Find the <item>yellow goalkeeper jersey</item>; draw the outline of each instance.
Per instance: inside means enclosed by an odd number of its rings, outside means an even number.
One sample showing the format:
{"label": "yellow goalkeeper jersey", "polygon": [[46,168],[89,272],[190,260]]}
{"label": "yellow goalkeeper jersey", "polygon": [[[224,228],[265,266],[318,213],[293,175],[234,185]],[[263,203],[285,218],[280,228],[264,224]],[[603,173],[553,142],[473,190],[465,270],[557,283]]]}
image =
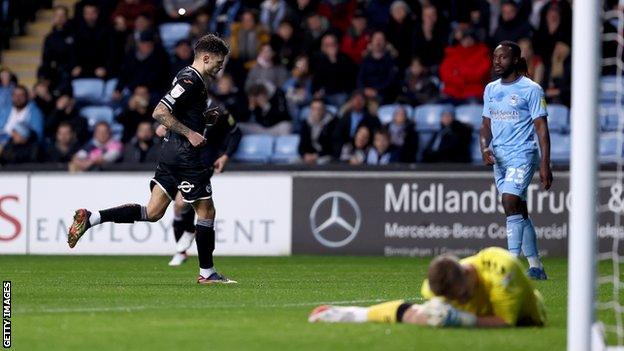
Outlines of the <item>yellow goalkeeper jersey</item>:
{"label": "yellow goalkeeper jersey", "polygon": [[[525,274],[524,269],[518,260],[506,250],[494,246],[480,251],[475,255],[462,259],[460,264],[469,264],[475,267],[478,277],[478,282],[475,293],[467,303],[463,304],[451,302],[453,306],[464,311],[473,313],[478,316],[499,316],[510,325],[532,325],[541,326],[547,321],[542,297]],[[424,298],[429,299],[435,296],[429,288],[426,278],[420,291]]]}

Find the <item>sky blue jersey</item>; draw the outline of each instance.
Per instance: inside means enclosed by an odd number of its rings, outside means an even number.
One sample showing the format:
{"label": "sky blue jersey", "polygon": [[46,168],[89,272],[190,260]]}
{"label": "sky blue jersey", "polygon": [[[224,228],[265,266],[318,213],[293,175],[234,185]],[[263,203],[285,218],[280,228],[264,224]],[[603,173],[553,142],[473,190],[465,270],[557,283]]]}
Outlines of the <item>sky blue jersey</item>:
{"label": "sky blue jersey", "polygon": [[524,75],[512,82],[504,84],[500,78],[488,84],[484,92],[484,101],[483,116],[491,119],[492,144],[495,157],[526,157],[537,151],[537,146],[533,121],[538,118],[547,116],[546,103],[543,90],[539,85]]}

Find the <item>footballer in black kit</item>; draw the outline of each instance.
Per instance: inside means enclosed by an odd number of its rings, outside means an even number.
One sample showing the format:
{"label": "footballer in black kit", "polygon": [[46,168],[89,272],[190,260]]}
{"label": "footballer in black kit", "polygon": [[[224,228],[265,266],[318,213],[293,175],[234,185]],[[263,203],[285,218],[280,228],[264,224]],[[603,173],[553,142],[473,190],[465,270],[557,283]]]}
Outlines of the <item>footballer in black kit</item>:
{"label": "footballer in black kit", "polygon": [[83,208],[75,211],[74,220],[68,232],[68,243],[71,249],[90,227],[106,222],[123,223],[132,223],[138,221],[154,222],[160,220],[178,191],[182,194],[184,201],[192,205],[197,217],[195,232],[200,267],[197,282],[201,284],[228,283],[237,283],[216,272],[213,261],[213,253],[215,246],[214,220],[215,212],[210,183],[213,165],[212,161],[219,158],[219,154],[226,138],[236,138],[237,128],[234,119],[208,97],[206,80],[215,80],[229,52],[227,44],[220,38],[209,33],[197,41],[194,47],[194,60],[191,66],[184,68],[177,74],[170,90],[161,100],[153,112],[153,117],[167,129],[166,141],[163,143],[160,158],[154,178],[150,181],[151,195],[147,205],[129,204],[93,212]]}

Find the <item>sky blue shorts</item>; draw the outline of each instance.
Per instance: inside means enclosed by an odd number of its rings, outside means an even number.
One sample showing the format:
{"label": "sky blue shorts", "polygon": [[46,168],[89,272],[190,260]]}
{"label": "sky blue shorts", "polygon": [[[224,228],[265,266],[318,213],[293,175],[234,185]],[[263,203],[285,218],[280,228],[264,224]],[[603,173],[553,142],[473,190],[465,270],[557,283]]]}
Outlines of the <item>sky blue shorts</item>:
{"label": "sky blue shorts", "polygon": [[539,158],[537,153],[530,153],[525,157],[515,157],[507,160],[497,157],[497,161],[494,167],[494,176],[497,189],[502,194],[506,193],[518,196],[523,200],[526,200],[528,188],[532,180],[535,171],[539,163]]}

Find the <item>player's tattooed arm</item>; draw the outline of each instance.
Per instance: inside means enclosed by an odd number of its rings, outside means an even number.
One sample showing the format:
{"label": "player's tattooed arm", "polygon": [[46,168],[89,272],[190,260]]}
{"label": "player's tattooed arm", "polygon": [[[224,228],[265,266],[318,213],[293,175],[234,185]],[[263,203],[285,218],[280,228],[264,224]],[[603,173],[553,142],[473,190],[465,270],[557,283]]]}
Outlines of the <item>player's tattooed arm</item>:
{"label": "player's tattooed arm", "polygon": [[153,113],[153,118],[163,125],[169,130],[181,135],[185,136],[194,147],[200,146],[204,144],[206,140],[202,135],[192,130],[186,126],[173,116],[168,108],[161,102],[156,107]]}

